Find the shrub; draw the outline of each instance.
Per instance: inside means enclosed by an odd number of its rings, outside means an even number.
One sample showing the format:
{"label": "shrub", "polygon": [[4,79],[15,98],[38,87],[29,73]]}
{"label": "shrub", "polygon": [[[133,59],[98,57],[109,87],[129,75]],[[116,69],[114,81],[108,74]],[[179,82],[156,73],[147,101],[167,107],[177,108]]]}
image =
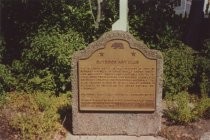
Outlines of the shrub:
{"label": "shrub", "polygon": [[195,107],[194,112],[196,116],[200,117],[204,116],[206,112],[210,109],[210,98],[204,97],[202,97],[197,103],[197,105]]}
{"label": "shrub", "polygon": [[0,94],[4,93],[5,92],[10,91],[14,89],[16,84],[16,81],[11,72],[9,68],[6,66],[2,64],[0,64]]}
{"label": "shrub", "polygon": [[193,54],[193,50],[190,48],[185,46],[181,43],[178,44],[181,46],[176,46],[176,48],[170,48],[165,50],[164,53],[164,92],[166,95],[169,94],[175,94],[179,92],[184,90],[187,91],[189,87],[193,86],[194,76],[196,73],[194,66],[195,64],[195,60]]}
{"label": "shrub", "polygon": [[200,99],[196,98],[192,98],[195,96],[190,95],[186,92],[181,92],[179,93],[171,96],[167,96],[166,102],[167,108],[164,113],[167,118],[171,121],[175,123],[182,124],[186,124],[196,120],[200,118],[201,117],[203,117],[210,107],[210,99],[208,98],[204,98],[204,97]]}
{"label": "shrub", "polygon": [[5,52],[5,42],[4,38],[0,35],[0,108],[6,101],[6,97],[4,93],[8,91],[11,91],[15,86],[15,80],[10,70],[6,65],[2,64],[2,60]]}
{"label": "shrub", "polygon": [[207,38],[204,42],[204,46],[203,53],[204,53],[206,57],[210,59],[210,37],[208,40]]}
{"label": "shrub", "polygon": [[52,91],[56,89],[56,85],[54,79],[53,80],[54,76],[50,70],[46,69],[42,70],[41,70],[37,72],[36,76],[30,79],[28,79],[28,87],[29,89],[27,90],[35,90],[39,91],[37,90],[46,91]]}
{"label": "shrub", "polygon": [[208,95],[210,92],[210,80],[206,73],[204,72],[200,75],[199,76],[201,77],[199,77],[201,81],[200,81],[199,85],[200,91],[201,96],[204,97],[208,97]]}
{"label": "shrub", "polygon": [[57,28],[50,29],[40,29],[37,33],[32,36],[28,38],[28,43],[30,44],[30,48],[23,50],[21,61],[17,61],[13,63],[13,72],[19,75],[19,79],[25,84],[27,85],[27,89],[38,90],[44,91],[49,90],[58,92],[63,91],[69,90],[70,80],[71,62],[71,58],[74,51],[84,48],[85,44],[82,36],[76,32],[70,29],[66,32],[62,32]]}
{"label": "shrub", "polygon": [[156,0],[150,1],[144,2],[146,1],[131,0],[129,9],[130,17],[129,21],[130,27],[130,32],[136,36],[143,40],[152,48],[161,50],[166,48],[175,47],[177,43],[177,40],[181,40],[185,26],[185,19],[184,19],[177,15],[175,13],[172,1],[164,0]]}
{"label": "shrub", "polygon": [[170,100],[168,97],[167,101],[167,105],[168,109],[165,113],[166,116],[172,121],[183,124],[184,123],[188,123],[194,120],[196,116],[192,113],[193,108],[194,107],[190,106],[190,97],[188,93],[186,92],[181,92],[176,95],[172,96]]}
{"label": "shrub", "polygon": [[4,39],[0,36],[0,64],[1,62],[2,61],[5,48],[5,43]]}
{"label": "shrub", "polygon": [[6,102],[6,94],[0,94],[0,109]]}
{"label": "shrub", "polygon": [[204,47],[201,52],[197,54],[196,62],[196,66],[197,74],[195,86],[196,87],[200,89],[201,96],[208,96],[208,93],[210,96],[210,39],[209,39],[205,41],[204,46]]}
{"label": "shrub", "polygon": [[9,110],[11,114],[12,115],[8,117],[9,121],[9,123],[12,127],[15,131],[16,130],[20,131],[21,137],[21,139],[26,140],[42,139],[49,140],[54,138],[57,132],[58,133],[64,133],[64,130],[61,125],[61,120],[60,115],[58,111],[63,108],[70,105],[70,98],[69,94],[62,94],[61,96],[57,97],[55,96],[51,93],[45,93],[37,92],[32,94],[22,93],[16,93],[8,94],[7,97],[9,98],[6,103],[4,107],[7,109],[7,113]]}

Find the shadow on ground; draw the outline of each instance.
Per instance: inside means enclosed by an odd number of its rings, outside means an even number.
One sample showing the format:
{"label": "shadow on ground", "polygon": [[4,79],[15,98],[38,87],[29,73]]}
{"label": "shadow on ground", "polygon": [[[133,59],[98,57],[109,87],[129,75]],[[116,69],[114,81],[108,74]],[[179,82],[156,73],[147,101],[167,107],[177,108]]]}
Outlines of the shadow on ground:
{"label": "shadow on ground", "polygon": [[69,106],[65,106],[60,109],[59,109],[58,113],[60,114],[61,118],[61,123],[68,132],[72,133],[72,112],[71,114],[72,110],[71,106],[67,105]]}

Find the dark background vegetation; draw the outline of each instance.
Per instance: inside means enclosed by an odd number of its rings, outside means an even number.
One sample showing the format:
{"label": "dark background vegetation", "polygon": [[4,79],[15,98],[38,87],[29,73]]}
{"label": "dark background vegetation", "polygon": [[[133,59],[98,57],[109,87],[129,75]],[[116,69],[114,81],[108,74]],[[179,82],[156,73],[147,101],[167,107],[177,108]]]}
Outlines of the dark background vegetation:
{"label": "dark background vegetation", "polygon": [[[56,94],[70,90],[71,56],[75,50],[81,49],[91,42],[95,40],[105,32],[110,30],[112,25],[118,18],[118,1],[111,1],[107,0],[103,2],[100,18],[96,24],[97,10],[97,1],[91,1],[73,0],[17,0],[1,0],[1,44],[0,48],[1,68],[1,74],[0,91],[23,90],[39,90],[43,91],[47,90],[54,91]],[[209,40],[204,40],[209,38],[208,31],[198,27],[209,27],[203,26],[205,23],[199,25],[196,29],[200,29],[199,34],[194,31],[195,26],[191,27],[195,18],[204,20],[203,16],[197,18],[195,12],[191,12],[189,19],[176,15],[173,10],[173,2],[166,0],[161,1],[157,0],[146,2],[142,2],[138,0],[129,0],[129,19],[130,31],[136,38],[144,41],[150,48],[159,50],[163,52],[165,56],[165,76],[164,93],[176,93],[182,90],[188,90],[192,88],[198,93],[195,94],[200,94],[200,84],[207,79],[209,85]],[[189,43],[189,32],[193,35],[201,34],[202,36],[196,46],[192,45],[188,47],[183,42]],[[209,21],[209,18],[204,21]]]}

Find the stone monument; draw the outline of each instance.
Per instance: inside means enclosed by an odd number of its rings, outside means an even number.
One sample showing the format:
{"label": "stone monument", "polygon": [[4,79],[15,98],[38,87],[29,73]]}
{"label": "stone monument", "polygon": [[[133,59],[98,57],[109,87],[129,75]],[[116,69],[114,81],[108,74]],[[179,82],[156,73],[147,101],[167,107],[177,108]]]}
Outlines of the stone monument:
{"label": "stone monument", "polygon": [[120,19],[112,25],[112,31],[106,33],[96,41],[87,46],[88,47],[81,51],[76,52],[73,57],[72,62],[72,129],[74,135],[118,135],[135,136],[156,135],[161,128],[161,118],[162,110],[161,106],[162,94],[162,87],[163,61],[161,53],[155,50],[151,50],[141,41],[137,41],[128,31],[127,17],[128,9],[127,10],[128,0],[120,0]]}
{"label": "stone monument", "polygon": [[76,52],[73,57],[72,64],[72,114],[73,134],[78,135],[133,135],[137,136],[148,135],[156,135],[161,127],[161,116],[162,84],[163,62],[161,53],[155,50],[150,50],[143,42],[135,40],[133,36],[130,33],[122,31],[113,31],[105,33],[98,41],[92,43],[84,50]]}

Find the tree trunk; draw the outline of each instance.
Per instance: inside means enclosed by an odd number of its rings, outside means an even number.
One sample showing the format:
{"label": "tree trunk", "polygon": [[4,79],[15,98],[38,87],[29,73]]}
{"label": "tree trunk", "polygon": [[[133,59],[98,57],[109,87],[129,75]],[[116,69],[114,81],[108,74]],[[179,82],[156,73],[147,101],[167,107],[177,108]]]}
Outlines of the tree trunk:
{"label": "tree trunk", "polygon": [[194,49],[199,51],[202,45],[203,33],[204,15],[203,8],[204,4],[204,0],[192,0],[192,4],[190,12],[188,24],[186,28],[187,28],[184,38],[184,42],[190,46]]}

